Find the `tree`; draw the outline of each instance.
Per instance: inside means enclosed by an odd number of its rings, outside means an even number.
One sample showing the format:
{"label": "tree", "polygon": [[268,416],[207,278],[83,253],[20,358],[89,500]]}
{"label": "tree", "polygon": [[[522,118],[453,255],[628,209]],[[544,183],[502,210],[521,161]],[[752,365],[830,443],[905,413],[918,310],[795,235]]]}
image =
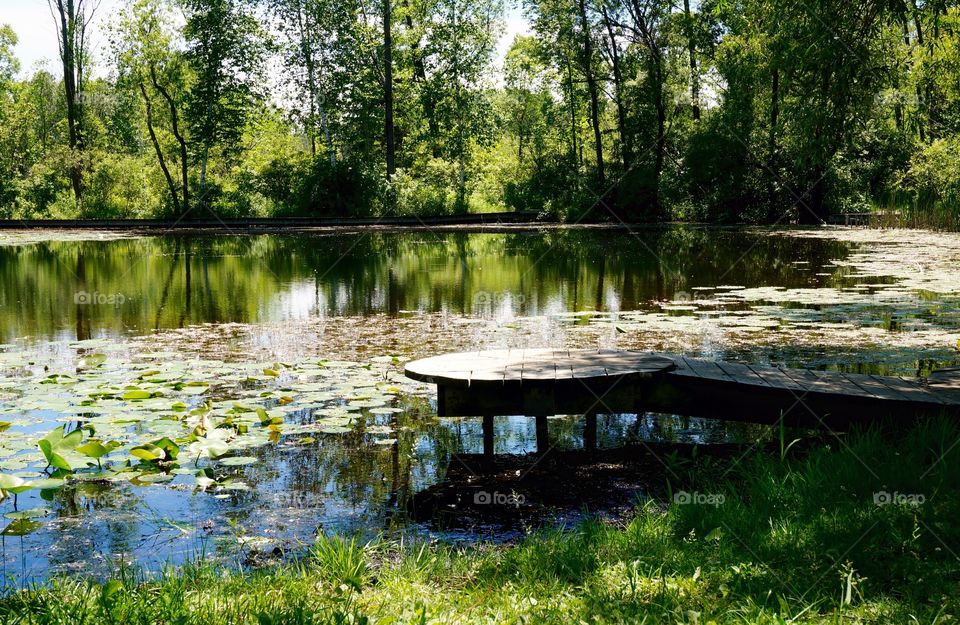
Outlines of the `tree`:
{"label": "tree", "polygon": [[386,176],[389,181],[396,169],[395,154],[395,139],[393,86],[393,71],[392,12],[392,0],[383,0],[383,49],[384,77],[383,81],[384,117],[384,138],[386,161]]}
{"label": "tree", "polygon": [[532,156],[535,162],[539,167],[546,146],[544,140],[550,130],[547,124],[548,112],[552,105],[550,69],[542,62],[541,52],[537,40],[532,36],[517,35],[506,55],[504,63],[504,80],[507,105],[507,127],[515,137],[517,145],[517,159],[520,164],[524,164],[525,159]]}
{"label": "tree", "polygon": [[18,42],[18,38],[16,34],[10,26],[5,24],[0,26],[0,88],[5,89],[9,88],[15,76],[20,68],[19,60],[16,58],[14,50]]}
{"label": "tree", "polygon": [[580,56],[581,70],[586,78],[590,103],[590,117],[593,130],[598,182],[602,187],[605,183],[605,177],[602,134],[601,130],[599,88],[595,70],[594,45],[590,19],[588,17],[585,0],[578,0],[580,23],[580,37],[581,41]]}
{"label": "tree", "polygon": [[211,153],[215,148],[227,159],[237,154],[243,132],[253,112],[265,99],[263,71],[268,50],[266,34],[258,21],[239,0],[184,0],[187,18],[183,33],[187,43],[185,57],[196,77],[189,92],[186,112],[194,149],[199,163],[199,202],[208,206],[210,199],[207,193],[208,170]]}
{"label": "tree", "polygon": [[71,169],[71,179],[76,201],[80,201],[83,189],[83,173],[82,152],[84,148],[84,136],[82,96],[84,86],[87,55],[87,30],[97,6],[90,7],[85,0],[48,0],[57,26],[59,52],[63,70],[63,85],[66,102],[70,147],[73,152],[74,163]]}
{"label": "tree", "polygon": [[651,198],[654,217],[662,216],[665,208],[662,195],[661,182],[666,160],[668,111],[669,50],[665,23],[670,15],[670,5],[663,0],[630,0],[624,5],[625,22],[621,25],[629,38],[638,48],[639,64],[644,69],[645,78],[641,93],[645,96],[647,106],[652,107],[655,121],[653,133],[648,133],[648,144],[653,145],[653,161],[649,187],[646,194]]}
{"label": "tree", "polygon": [[270,6],[279,21],[279,27],[286,39],[283,49],[285,71],[289,73],[296,87],[296,99],[302,108],[296,115],[303,125],[309,142],[311,155],[317,155],[317,126],[322,132],[325,150],[331,166],[336,167],[337,155],[334,147],[327,93],[332,88],[325,85],[332,77],[337,59],[335,45],[349,25],[352,15],[343,3],[326,0],[270,0]]}
{"label": "tree", "polygon": [[[173,48],[175,35],[170,8],[163,0],[137,0],[122,16],[115,30],[112,47],[118,74],[118,85],[134,89],[143,99],[146,130],[169,192],[175,215],[186,215],[191,209],[190,178],[190,157],[186,131],[181,120],[187,97],[187,69],[182,53]],[[178,180],[170,171],[179,162]],[[172,136],[174,144],[170,146],[165,134]],[[167,128],[166,133],[160,130],[161,124]]]}
{"label": "tree", "polygon": [[437,125],[443,138],[440,146],[443,153],[457,162],[457,210],[466,212],[466,189],[468,149],[471,141],[485,141],[490,125],[486,121],[489,110],[489,102],[483,87],[496,44],[502,18],[502,5],[499,0],[439,0],[436,5],[437,17],[431,36],[425,47],[428,80],[423,88],[432,90],[431,101],[436,103]]}

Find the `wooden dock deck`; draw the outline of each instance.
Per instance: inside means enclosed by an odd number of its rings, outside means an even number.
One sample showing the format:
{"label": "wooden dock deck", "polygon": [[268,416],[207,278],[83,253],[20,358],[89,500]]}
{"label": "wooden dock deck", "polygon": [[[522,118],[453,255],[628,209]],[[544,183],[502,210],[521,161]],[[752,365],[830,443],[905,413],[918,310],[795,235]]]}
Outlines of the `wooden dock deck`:
{"label": "wooden dock deck", "polygon": [[469,416],[583,414],[589,417],[598,414],[656,412],[770,424],[782,421],[788,425],[840,430],[884,417],[909,419],[946,413],[960,416],[960,368],[939,370],[925,379],[841,373],[702,360],[674,354],[655,354],[635,351],[526,349],[481,351],[444,355],[407,363],[406,376],[438,385],[438,415],[443,416]]}

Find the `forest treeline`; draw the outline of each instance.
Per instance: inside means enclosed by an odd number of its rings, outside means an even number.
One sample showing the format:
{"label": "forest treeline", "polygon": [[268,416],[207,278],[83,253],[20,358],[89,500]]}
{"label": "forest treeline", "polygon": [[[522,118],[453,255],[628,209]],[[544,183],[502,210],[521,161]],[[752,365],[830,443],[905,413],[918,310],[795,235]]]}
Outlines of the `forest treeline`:
{"label": "forest treeline", "polygon": [[0,28],[0,218],[431,214],[499,210],[534,210],[566,219],[589,217],[635,221],[682,219],[723,222],[818,223],[837,212],[879,209],[946,224],[960,211],[960,2],[939,0],[526,0],[522,7],[532,34],[516,36],[504,57],[498,51],[507,9],[500,0],[129,0],[107,17],[95,50],[90,37],[94,0],[49,0],[60,54],[54,67],[20,68],[14,50],[18,35],[8,26]]}

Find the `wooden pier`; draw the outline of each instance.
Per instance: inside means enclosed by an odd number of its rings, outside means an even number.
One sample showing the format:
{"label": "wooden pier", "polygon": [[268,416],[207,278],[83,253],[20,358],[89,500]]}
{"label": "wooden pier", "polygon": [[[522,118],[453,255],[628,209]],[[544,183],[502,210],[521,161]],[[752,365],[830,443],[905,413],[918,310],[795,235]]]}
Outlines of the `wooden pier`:
{"label": "wooden pier", "polygon": [[[938,370],[925,379],[867,375],[709,361],[680,355],[614,350],[518,349],[469,352],[437,356],[407,363],[405,373],[412,379],[437,384],[439,416],[473,416],[524,415],[539,417],[561,414],[582,414],[588,418],[585,439],[589,439],[590,421],[598,414],[657,412],[768,424],[783,421],[786,425],[840,430],[882,418],[906,419],[943,414],[960,415],[960,368]],[[546,419],[538,419],[538,438],[546,436]]]}

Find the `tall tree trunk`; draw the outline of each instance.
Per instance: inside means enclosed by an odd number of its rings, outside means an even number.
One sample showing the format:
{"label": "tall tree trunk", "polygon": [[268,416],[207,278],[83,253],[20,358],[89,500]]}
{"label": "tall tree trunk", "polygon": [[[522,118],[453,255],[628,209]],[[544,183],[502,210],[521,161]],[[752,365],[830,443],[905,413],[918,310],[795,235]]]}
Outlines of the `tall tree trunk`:
{"label": "tall tree trunk", "polygon": [[[426,75],[425,66],[420,51],[420,47],[421,41],[418,35],[412,43],[411,47],[412,63],[414,70],[414,80],[422,82],[426,82]],[[414,24],[410,12],[410,7],[409,0],[402,0],[402,6],[404,10],[404,23],[408,31],[412,32],[414,28]]]}
{"label": "tall tree trunk", "polygon": [[453,10],[452,20],[454,37],[453,46],[455,77],[457,88],[457,140],[458,162],[458,181],[457,212],[467,213],[467,206],[465,183],[466,177],[465,156],[464,115],[463,109],[464,101],[459,61],[460,55],[458,32],[458,25],[457,0],[453,0],[452,6]]}
{"label": "tall tree trunk", "polygon": [[171,117],[171,129],[178,143],[180,150],[181,181],[182,215],[190,211],[190,199],[188,169],[189,167],[187,143],[179,128],[179,118],[175,101],[170,94],[161,84],[158,79],[155,66],[151,65],[150,70],[151,80],[155,88],[167,102]]}
{"label": "tall tree trunk", "polygon": [[63,72],[63,80],[66,104],[69,144],[75,160],[71,165],[70,172],[71,183],[76,201],[80,201],[83,191],[83,170],[79,152],[84,148],[83,118],[82,114],[83,44],[83,32],[86,26],[83,0],[50,0],[55,6],[59,17],[58,30],[58,40]]}
{"label": "tall tree trunk", "polygon": [[570,59],[568,55],[565,57],[567,74],[567,82],[569,90],[569,108],[571,120],[571,154],[573,158],[573,163],[579,167],[581,163],[579,156],[577,134],[576,106],[574,84]]}
{"label": "tall tree trunk", "polygon": [[627,131],[626,111],[623,100],[623,79],[618,46],[612,24],[606,7],[600,4],[610,43],[615,98],[617,111],[618,131],[620,137],[621,157],[624,172],[633,161],[632,148],[632,142]]}
{"label": "tall tree trunk", "polygon": [[657,138],[656,142],[654,190],[655,198],[655,207],[659,215],[663,207],[660,197],[660,181],[664,167],[666,144],[666,105],[664,99],[664,92],[663,62],[658,49],[654,55],[655,105],[657,117]]}
{"label": "tall tree trunk", "polygon": [[[436,101],[434,91],[426,86],[427,78],[425,65],[420,48],[421,44],[421,36],[417,34],[410,45],[413,70],[413,79],[421,84],[422,88],[420,93],[423,103],[424,114],[427,119],[429,135],[433,141],[431,149],[434,156],[439,156],[440,152],[439,138],[440,132],[436,114]],[[404,10],[404,23],[407,30],[412,33],[414,31],[414,27],[409,0],[402,0],[402,6]]]}
{"label": "tall tree trunk", "polygon": [[333,144],[331,131],[328,117],[325,105],[324,99],[321,95],[318,102],[318,108],[322,132],[323,130],[325,146],[327,150],[329,160],[331,167],[336,168],[337,164],[337,155]]}
{"label": "tall tree trunk", "polygon": [[316,157],[316,132],[315,128],[316,112],[316,77],[314,61],[312,40],[307,23],[308,17],[304,14],[308,11],[303,3],[298,0],[297,5],[297,22],[300,38],[300,46],[307,72],[307,85],[309,113],[306,128],[312,157]]}
{"label": "tall tree trunk", "polygon": [[700,103],[700,84],[697,66],[696,47],[694,37],[694,32],[689,0],[684,0],[684,6],[685,26],[687,39],[689,59],[692,116],[695,121],[700,121],[701,116]]}
{"label": "tall tree trunk", "polygon": [[146,121],[149,135],[169,190],[174,208],[176,214],[181,214],[181,208],[176,186],[168,167],[162,150],[156,135],[153,123],[153,104],[144,84],[140,81],[139,86],[145,102],[146,110]]}
{"label": "tall tree trunk", "polygon": [[[894,111],[896,127],[898,131],[902,131],[905,125],[904,106],[904,100],[900,91],[901,84],[899,74],[894,72],[894,86],[896,99],[894,105]],[[903,20],[901,26],[904,46],[909,50],[910,43],[909,28],[906,20]]]}
{"label": "tall tree trunk", "polygon": [[653,89],[653,102],[657,117],[657,134],[655,147],[654,182],[653,194],[655,211],[659,215],[663,209],[660,190],[660,180],[664,166],[666,146],[666,105],[664,97],[664,79],[663,56],[657,34],[656,16],[647,13],[639,0],[632,0],[631,5],[633,15],[635,32],[639,35],[639,40],[647,50],[648,58],[648,70]]}
{"label": "tall tree trunk", "polygon": [[324,143],[331,167],[337,167],[337,158],[323,97],[319,92],[317,72],[317,64],[314,52],[313,24],[311,20],[311,10],[309,6],[298,2],[297,13],[298,27],[300,35],[301,49],[307,72],[307,84],[309,107],[308,137],[310,142],[311,156],[316,156],[317,151],[316,130],[315,126],[318,116],[324,137]]}
{"label": "tall tree trunk", "polygon": [[[775,67],[772,71],[769,129],[767,152],[768,156],[768,168],[775,172],[777,167],[776,162],[777,147],[776,138],[779,116],[779,69]],[[767,221],[772,222],[776,221],[776,194],[773,176],[768,174],[767,192],[768,196]]]}
{"label": "tall tree trunk", "polygon": [[387,180],[391,179],[395,171],[395,142],[393,88],[391,15],[392,11],[391,0],[383,0],[383,27],[384,49],[384,88],[385,124],[384,133],[386,156]]}
{"label": "tall tree trunk", "polygon": [[[918,120],[918,131],[921,142],[926,142],[929,135],[932,139],[933,131],[930,127],[929,120],[930,115],[929,110],[930,102],[926,100],[923,89],[919,81],[916,86],[916,93],[918,110],[922,112],[920,118],[926,117],[926,120]],[[920,11],[917,5],[916,0],[912,0],[912,14],[915,27],[918,47],[924,48],[924,32],[921,20]],[[922,75],[919,80],[926,80]],[[929,130],[929,133],[924,130]]]}
{"label": "tall tree trunk", "polygon": [[602,137],[599,116],[599,97],[597,81],[593,68],[593,45],[589,22],[586,13],[585,0],[579,0],[579,6],[583,36],[583,70],[587,83],[591,109],[591,117],[594,136],[598,178],[601,185],[605,183],[605,178]]}

